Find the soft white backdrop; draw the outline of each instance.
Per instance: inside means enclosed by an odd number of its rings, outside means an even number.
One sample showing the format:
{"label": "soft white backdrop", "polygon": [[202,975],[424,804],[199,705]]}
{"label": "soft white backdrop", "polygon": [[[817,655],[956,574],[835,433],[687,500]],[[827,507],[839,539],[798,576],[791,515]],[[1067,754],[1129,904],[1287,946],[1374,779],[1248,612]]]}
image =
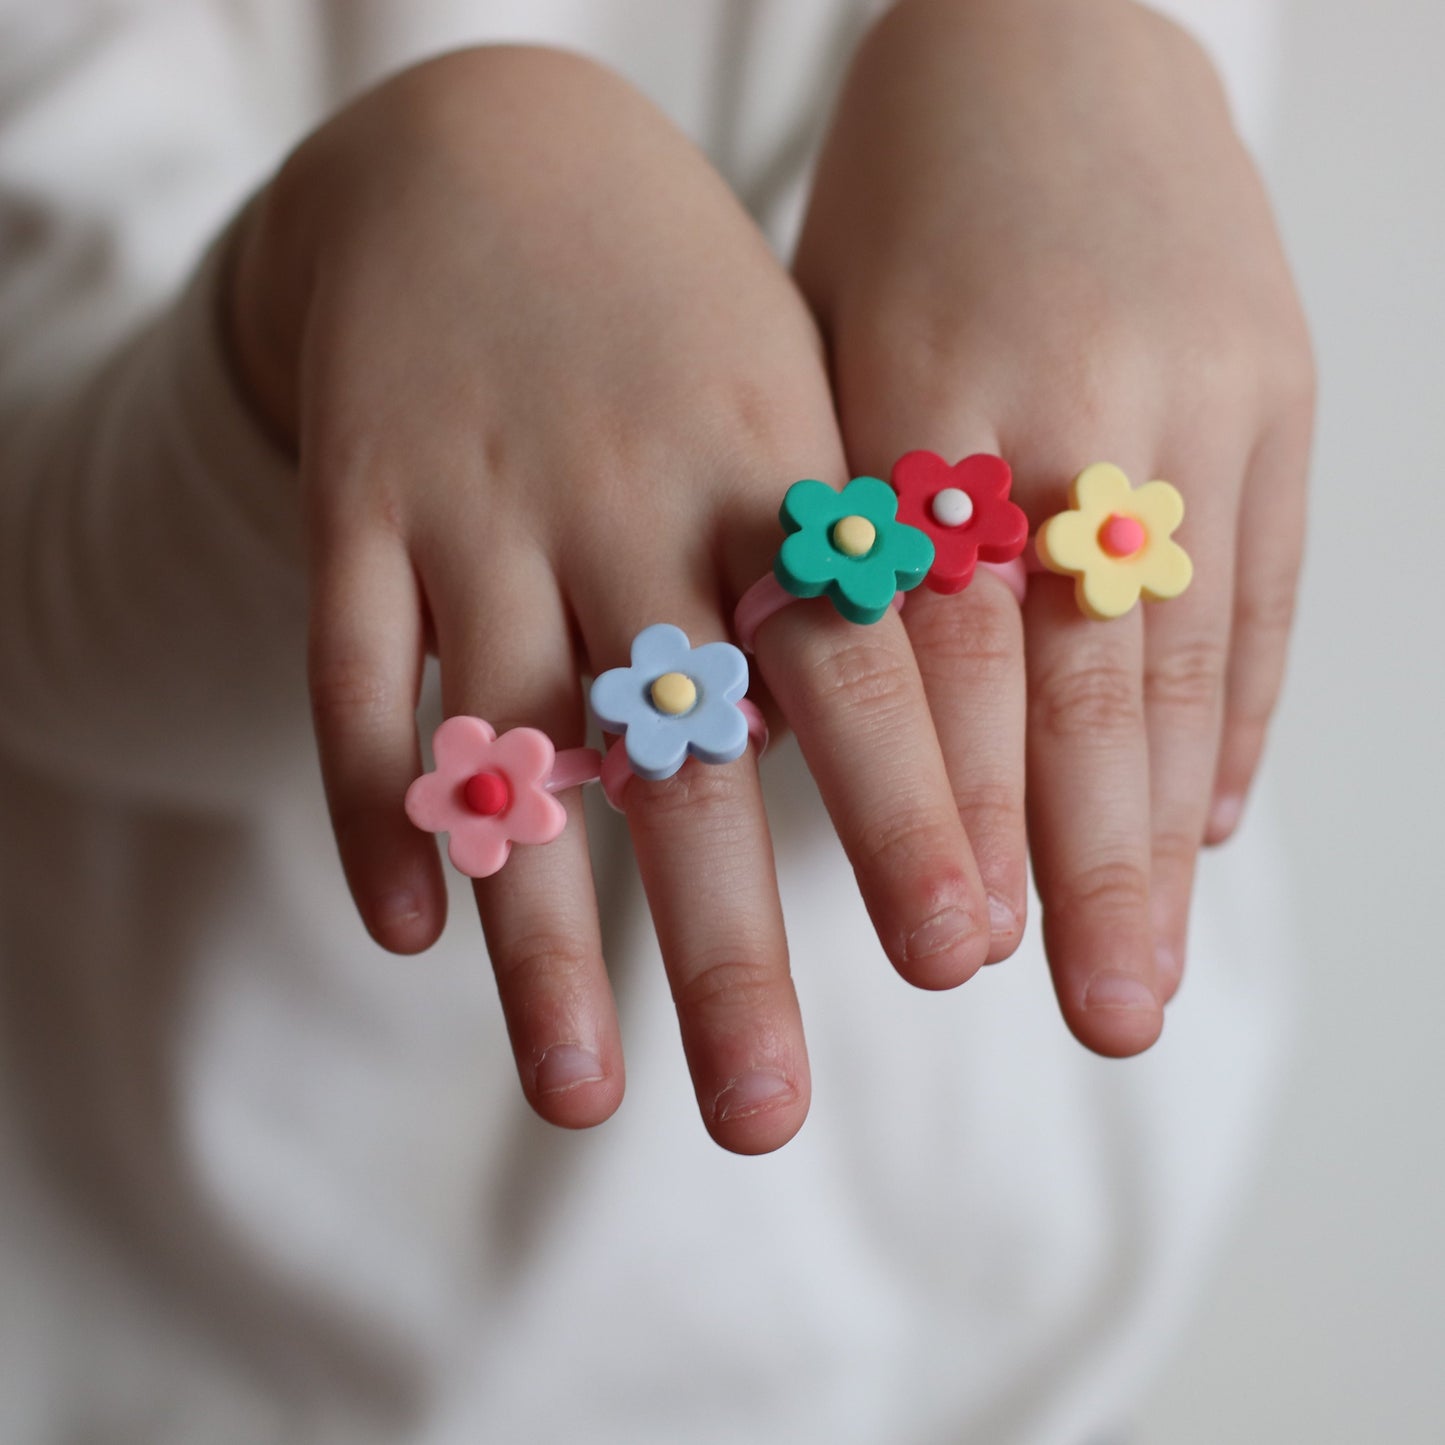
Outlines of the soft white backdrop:
{"label": "soft white backdrop", "polygon": [[1423,0],[1294,0],[1281,35],[1283,94],[1265,166],[1314,326],[1322,383],[1309,556],[1288,691],[1272,742],[1272,782],[1283,800],[1303,923],[1305,968],[1297,1049],[1264,1170],[1201,1316],[1137,1424],[1139,1445],[1436,1445],[1445,1440],[1445,744],[1445,86],[1445,6]]}

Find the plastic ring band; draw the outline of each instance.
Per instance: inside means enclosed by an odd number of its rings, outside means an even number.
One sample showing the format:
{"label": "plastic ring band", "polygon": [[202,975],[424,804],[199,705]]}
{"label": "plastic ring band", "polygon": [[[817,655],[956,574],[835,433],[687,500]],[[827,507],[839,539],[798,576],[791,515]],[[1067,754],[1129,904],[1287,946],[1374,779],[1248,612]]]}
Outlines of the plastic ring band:
{"label": "plastic ring band", "polygon": [[1032,547],[1027,562],[1023,556],[1001,563],[980,562],[978,566],[979,570],[987,571],[1002,580],[1012,593],[1021,608],[1027,596],[1029,573],[1040,569],[1032,557]]}
{"label": "plastic ring band", "polygon": [[[630,783],[635,776],[628,759],[624,739],[620,737],[613,741],[602,758],[600,774],[603,791],[610,805],[618,812],[625,812],[625,794]],[[769,730],[760,710],[749,700],[743,699],[736,705],[747,720],[749,739],[760,758],[765,753],[769,739]]]}
{"label": "plastic ring band", "polygon": [[[804,600],[783,587],[772,572],[761,577],[743,594],[734,611],[733,629],[739,645],[749,654],[753,653],[756,633],[763,623],[790,604]],[[906,593],[898,592],[891,603],[894,611],[901,611]]]}

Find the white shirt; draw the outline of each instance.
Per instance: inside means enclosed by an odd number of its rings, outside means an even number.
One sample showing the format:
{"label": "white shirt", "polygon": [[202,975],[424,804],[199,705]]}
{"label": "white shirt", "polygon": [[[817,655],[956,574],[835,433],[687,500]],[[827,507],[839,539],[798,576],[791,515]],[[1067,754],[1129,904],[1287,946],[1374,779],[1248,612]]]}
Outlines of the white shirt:
{"label": "white shirt", "polygon": [[[551,1130],[522,1101],[467,891],[456,877],[447,937],[419,960],[386,957],[364,937],[336,866],[310,740],[303,669],[304,595],[290,467],[253,427],[221,364],[214,321],[214,255],[185,282],[210,239],[302,133],[359,87],[427,52],[485,38],[568,42],[626,71],[701,142],[782,245],[796,218],[804,165],[840,67],[873,7],[822,0],[535,0],[531,3],[100,0],[0,11],[0,1026],[0,1434],[15,1445],[101,1438],[111,1445],[343,1442],[829,1442],[1083,1442],[1116,1423],[1180,1320],[1248,1159],[1280,1051],[1284,955],[1274,855],[1260,827],[1203,864],[1189,978],[1156,1049],[1126,1064],[1091,1057],[1063,1029],[1035,934],[1015,958],[946,997],[908,990],[884,963],[811,783],[790,746],[764,764],[815,1089],[803,1133],[775,1156],[742,1160],[717,1150],[698,1121],[649,919],[616,820],[599,807],[590,820],[628,1063],[628,1097],[614,1120],[583,1135]],[[1258,7],[1221,3],[1198,11],[1235,54],[1259,64]]]}

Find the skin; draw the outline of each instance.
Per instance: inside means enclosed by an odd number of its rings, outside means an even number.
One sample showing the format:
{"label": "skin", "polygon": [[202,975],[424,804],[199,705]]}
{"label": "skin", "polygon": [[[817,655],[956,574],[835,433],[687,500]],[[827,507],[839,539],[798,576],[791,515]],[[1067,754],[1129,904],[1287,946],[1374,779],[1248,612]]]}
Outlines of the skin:
{"label": "skin", "polygon": [[[582,674],[626,664],[631,636],[653,620],[678,623],[695,643],[728,637],[735,600],[772,562],[781,489],[803,475],[839,484],[913,446],[1008,453],[1035,523],[1083,460],[1106,454],[1140,478],[1169,466],[1203,516],[1181,536],[1212,581],[1173,623],[1083,624],[1064,584],[1037,583],[1023,613],[994,578],[859,629],[821,603],[788,608],[759,629],[756,661],[771,698],[796,733],[849,856],[885,954],[911,984],[949,989],[1013,950],[1023,929],[1025,752],[1047,942],[1067,1023],[1090,1048],[1123,1055],[1152,1042],[1169,985],[1156,977],[1154,939],[1181,940],[1188,882],[1216,772],[1220,798],[1243,796],[1279,664],[1268,624],[1240,663],[1229,621],[1267,618],[1243,580],[1278,561],[1234,544],[1246,483],[1295,496],[1308,416],[1295,417],[1300,447],[1265,442],[1261,316],[1267,302],[1309,357],[1263,203],[1203,64],[1172,30],[1160,43],[1194,88],[1149,78],[1185,116],[1164,130],[1202,172],[1160,200],[1131,180],[1148,220],[1097,205],[1099,180],[1043,164],[1059,138],[1087,158],[1067,86],[1054,105],[1016,103],[1022,70],[1039,64],[1038,35],[986,5],[902,5],[870,37],[841,104],[792,280],[706,161],[630,88],[589,61],[505,46],[454,54],[387,81],[306,140],[242,219],[227,306],[237,370],[260,415],[299,455],[312,590],[310,681],[321,765],[343,865],[362,918],[382,947],[415,953],[441,933],[446,905],[436,841],[409,826],[400,799],[421,766],[414,711],[425,653],[440,656],[445,711],[544,728],[562,748],[583,740]],[[630,785],[627,814],[704,1123],[723,1147],[750,1154],[780,1147],[804,1121],[809,1071],[753,754],[736,763]],[[524,1092],[542,1117],[571,1128],[600,1123],[621,1102],[623,1063],[576,795],[565,834],[548,848],[523,849],[475,891]],[[975,202],[989,170],[968,139],[1012,104],[1011,153],[1033,158],[1030,199],[996,176],[986,205],[967,208],[942,173],[967,164]],[[941,45],[964,67],[975,35],[1005,43],[1014,85],[994,73],[987,95],[948,85]],[[1248,253],[1236,270],[1218,247],[1177,250],[1206,217],[1214,239],[1244,226]],[[1139,979],[1149,995],[1137,1009],[1091,986],[1100,976]],[[1100,117],[1097,144],[1141,151],[1118,114]],[[1297,528],[1297,504],[1275,497],[1259,515]],[[1234,716],[1216,769],[1224,674]],[[1102,232],[1077,246],[1079,213],[1097,216]],[[1180,786],[1150,792],[1154,760]],[[1249,337],[1230,337],[1225,316],[1251,317]],[[1156,25],[1119,6],[1120,30]]]}
{"label": "skin", "polygon": [[1192,39],[1151,12],[1108,0],[914,0],[886,16],[858,54],[822,161],[795,269],[828,337],[846,450],[854,470],[877,469],[912,445],[955,457],[986,450],[1008,457],[1031,529],[1067,504],[1067,484],[1088,461],[1114,460],[1135,482],[1168,477],[1187,499],[1179,540],[1195,559],[1195,581],[1182,597],[1103,624],[1081,616],[1066,580],[1035,578],[1021,618],[992,577],[953,600],[922,596],[905,614],[969,835],[990,895],[1023,915],[1026,831],[1043,908],[1044,937],[1063,1017],[1080,1040],[1104,1054],[1130,1054],[1151,1044],[1182,974],[1190,893],[1200,844],[1222,841],[1236,825],[1279,688],[1300,556],[1314,389],[1309,339],[1261,185],[1231,126],[1218,78]]}

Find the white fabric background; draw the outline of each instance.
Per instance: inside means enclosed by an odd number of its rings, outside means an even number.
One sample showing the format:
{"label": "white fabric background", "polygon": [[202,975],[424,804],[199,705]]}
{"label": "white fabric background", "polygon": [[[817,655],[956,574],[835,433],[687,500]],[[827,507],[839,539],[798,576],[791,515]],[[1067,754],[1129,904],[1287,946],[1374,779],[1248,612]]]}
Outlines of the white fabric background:
{"label": "white fabric background", "polygon": [[1445,448],[1445,190],[1439,182],[1445,130],[1439,59],[1445,52],[1445,9],[1412,1],[1292,0],[1280,24],[1281,103],[1265,165],[1314,328],[1322,385],[1308,559],[1289,682],[1272,749],[1293,886],[1302,903],[1304,966],[1297,1059],[1260,1176],[1204,1311],[1140,1422],[1139,1440],[1198,1445],[1229,1441],[1309,1441],[1313,1445],[1438,1445],[1445,1419],[1445,1226],[1441,1102],[1445,1097],[1445,1054],[1438,1039],[1445,1003],[1439,900],[1445,869],[1445,622],[1439,540],[1445,533],[1445,491],[1438,479]]}
{"label": "white fabric background", "polygon": [[[1089,1057],[1063,1033],[1034,939],[1014,961],[944,1000],[907,991],[881,963],[812,789],[785,748],[766,767],[817,1095],[804,1135],[775,1157],[739,1162],[710,1145],[697,1122],[654,946],[614,820],[596,818],[629,1063],[629,1098],[615,1121],[583,1137],[549,1131],[521,1104],[464,889],[456,889],[448,938],[423,960],[402,964],[363,944],[334,863],[305,739],[284,469],[247,430],[218,366],[204,277],[187,302],[98,386],[109,407],[95,436],[67,434],[64,479],[101,527],[86,580],[115,579],[113,601],[45,585],[57,646],[99,606],[135,610],[134,656],[88,657],[98,709],[113,711],[115,750],[82,746],[94,718],[39,694],[8,700],[3,786],[4,1060],[12,1079],[0,1235],[0,1409],[7,1439],[120,1442],[451,1440],[730,1441],[1078,1441],[1116,1422],[1182,1317],[1251,1151],[1280,1054],[1286,946],[1267,818],[1205,868],[1187,1005],[1172,1011],[1166,1046],[1126,1066]],[[0,417],[26,415],[171,296],[200,249],[319,104],[418,54],[472,37],[502,6],[238,4],[108,4],[9,14],[0,51],[0,165],[14,263],[0,292]],[[795,124],[829,89],[833,6],[757,4],[730,90],[712,73],[710,48],[740,6],[534,5],[489,33],[571,39],[624,67],[691,128],[786,230]],[[203,602],[245,599],[221,657],[203,607],[125,588],[130,546],[162,544],[172,516],[214,557]],[[187,666],[212,667],[222,690],[258,638],[248,705],[265,725],[226,729],[224,707],[189,717]],[[145,661],[148,626],[176,639],[171,728],[147,726],[157,699],[123,683]],[[47,479],[43,417],[6,463]],[[1220,5],[1206,19],[1237,49],[1247,9]],[[62,569],[74,540],[57,524],[50,561]],[[30,665],[10,628],[7,677]],[[150,486],[166,507],[123,506]]]}

